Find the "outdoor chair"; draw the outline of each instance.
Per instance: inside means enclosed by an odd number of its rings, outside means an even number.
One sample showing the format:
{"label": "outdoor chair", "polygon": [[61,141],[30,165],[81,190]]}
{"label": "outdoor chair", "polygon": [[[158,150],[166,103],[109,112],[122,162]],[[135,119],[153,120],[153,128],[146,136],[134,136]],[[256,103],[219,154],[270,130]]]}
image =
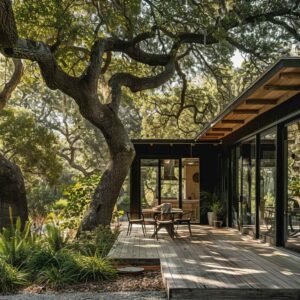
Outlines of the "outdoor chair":
{"label": "outdoor chair", "polygon": [[139,218],[135,219],[131,218],[131,213],[129,212],[127,212],[128,224],[127,235],[129,235],[131,234],[132,226],[135,225],[141,225],[143,231],[144,237],[146,232],[145,226],[144,217],[144,216],[141,212],[141,218]]}
{"label": "outdoor chair", "polygon": [[193,212],[191,211],[187,211],[185,212],[180,214],[177,216],[179,217],[174,219],[174,225],[177,225],[176,230],[177,232],[179,224],[180,225],[187,225],[189,230],[190,236],[192,236],[191,225],[191,217]]}
{"label": "outdoor chair", "polygon": [[161,212],[155,216],[156,222],[156,229],[154,232],[154,234],[158,241],[158,232],[161,228],[165,228],[172,239],[174,239],[175,234],[174,227],[174,213],[165,213]]}

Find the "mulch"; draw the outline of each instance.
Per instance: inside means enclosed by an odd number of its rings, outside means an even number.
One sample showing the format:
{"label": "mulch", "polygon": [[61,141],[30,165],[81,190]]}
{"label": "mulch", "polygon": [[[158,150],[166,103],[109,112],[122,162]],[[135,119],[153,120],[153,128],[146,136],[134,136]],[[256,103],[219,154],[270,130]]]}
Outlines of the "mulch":
{"label": "mulch", "polygon": [[[81,284],[71,285],[63,288],[63,293],[84,292],[128,292],[133,291],[137,292],[142,291],[163,291],[164,287],[160,271],[156,270],[145,270],[142,274],[136,275],[126,274],[118,275],[115,279],[97,282],[79,283]],[[39,294],[55,292],[59,292],[62,290],[56,289],[51,289],[44,286],[34,284],[26,288],[21,292],[28,294],[34,293],[35,294]]]}

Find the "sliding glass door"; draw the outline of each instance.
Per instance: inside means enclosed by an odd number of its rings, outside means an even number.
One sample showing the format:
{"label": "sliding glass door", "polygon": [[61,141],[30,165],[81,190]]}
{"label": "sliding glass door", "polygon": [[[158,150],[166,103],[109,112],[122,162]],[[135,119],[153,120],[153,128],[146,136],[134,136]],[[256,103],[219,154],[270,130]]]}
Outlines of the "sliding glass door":
{"label": "sliding glass door", "polygon": [[256,142],[254,138],[245,142],[241,146],[241,173],[240,177],[241,181],[241,221],[243,228],[243,232],[255,236],[255,229],[256,207]]}
{"label": "sliding glass door", "polygon": [[140,197],[141,201],[141,209],[150,208],[155,206],[158,205],[158,201],[159,195],[158,187],[159,177],[158,178],[159,170],[159,165],[158,160],[154,159],[141,159],[141,193]]}
{"label": "sliding glass door", "polygon": [[161,203],[171,203],[173,207],[178,208],[179,206],[179,159],[162,159],[164,160],[160,160],[161,174]]}
{"label": "sliding glass door", "polygon": [[294,250],[300,252],[300,120],[290,124],[286,127],[287,133],[286,156],[287,168],[287,198],[286,204],[285,237],[286,241],[285,246]]}
{"label": "sliding glass door", "polygon": [[170,203],[173,208],[182,208],[184,212],[190,212],[192,222],[199,223],[200,221],[200,183],[199,158],[180,158],[178,159],[141,159],[140,163],[141,169],[140,188],[140,197],[141,209],[151,208],[164,203]]}
{"label": "sliding glass door", "polygon": [[276,227],[276,158],[277,152],[276,145],[277,137],[276,128],[272,128],[272,129],[265,132],[260,135],[260,188],[259,211],[259,223],[260,237],[267,241],[271,241],[275,239]]}

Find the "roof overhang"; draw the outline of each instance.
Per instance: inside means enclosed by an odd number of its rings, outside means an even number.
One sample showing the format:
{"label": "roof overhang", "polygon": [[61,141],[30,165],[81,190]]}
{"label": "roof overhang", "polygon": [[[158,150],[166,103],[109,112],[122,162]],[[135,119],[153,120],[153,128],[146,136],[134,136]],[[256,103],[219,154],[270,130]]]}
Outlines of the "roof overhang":
{"label": "roof overhang", "polygon": [[258,116],[284,102],[300,92],[300,57],[291,57],[289,58],[283,58],[278,61],[252,84],[239,96],[235,99],[215,118],[202,130],[195,140],[200,141],[221,140],[239,129]]}

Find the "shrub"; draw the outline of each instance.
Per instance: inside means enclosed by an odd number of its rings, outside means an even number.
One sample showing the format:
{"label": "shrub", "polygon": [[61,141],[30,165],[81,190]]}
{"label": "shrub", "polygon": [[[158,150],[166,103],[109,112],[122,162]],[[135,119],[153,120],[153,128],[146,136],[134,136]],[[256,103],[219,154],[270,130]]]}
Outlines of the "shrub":
{"label": "shrub", "polygon": [[40,248],[32,252],[31,256],[27,259],[26,263],[24,266],[29,273],[31,277],[31,280],[34,281],[38,276],[41,271],[50,266],[50,267],[56,264],[55,255],[55,253],[54,253],[48,249],[44,249]]}
{"label": "shrub", "polygon": [[6,293],[15,291],[19,288],[28,284],[29,283],[27,279],[28,274],[11,265],[4,261],[0,261],[0,292],[2,293]]}
{"label": "shrub", "polygon": [[67,285],[72,284],[79,281],[80,275],[80,268],[77,262],[74,258],[74,254],[69,252],[65,250],[63,250],[56,253],[53,253],[46,262],[46,263],[42,268],[37,274],[37,282],[42,283],[54,288],[62,288]]}
{"label": "shrub", "polygon": [[14,225],[13,221],[11,216],[11,225],[7,228],[3,228],[0,234],[0,258],[10,264],[14,266],[21,266],[24,262],[34,247],[36,243],[36,236],[30,232],[31,223],[27,222],[22,230],[20,218],[19,217]]}
{"label": "shrub", "polygon": [[109,260],[104,258],[102,258],[95,256],[91,256],[93,257],[80,255],[74,257],[80,269],[80,273],[79,278],[80,281],[90,281],[103,280],[111,278],[115,276],[116,275],[116,271]]}
{"label": "shrub", "polygon": [[113,233],[109,227],[105,227],[100,225],[95,230],[93,233],[82,232],[78,240],[74,241],[69,247],[69,248],[77,251],[84,255],[89,256],[93,256],[104,257],[108,254],[116,239],[119,233],[119,229],[118,231],[117,227]]}
{"label": "shrub", "polygon": [[56,252],[62,249],[67,246],[68,240],[68,238],[59,227],[52,223],[50,223],[46,225],[46,227],[45,240],[50,250]]}
{"label": "shrub", "polygon": [[116,229],[113,233],[109,227],[99,226],[98,226],[95,231],[96,254],[99,256],[104,257],[108,254],[114,243],[119,233],[118,229]]}

